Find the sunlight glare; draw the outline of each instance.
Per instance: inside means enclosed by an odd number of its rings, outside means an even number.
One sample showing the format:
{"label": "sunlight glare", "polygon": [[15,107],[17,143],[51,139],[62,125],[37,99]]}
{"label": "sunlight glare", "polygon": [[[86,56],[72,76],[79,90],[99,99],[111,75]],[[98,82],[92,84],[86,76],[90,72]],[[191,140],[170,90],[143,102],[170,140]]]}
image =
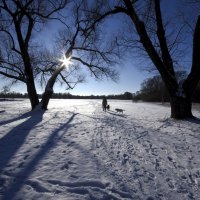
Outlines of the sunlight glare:
{"label": "sunlight glare", "polygon": [[61,66],[65,66],[67,69],[71,63],[72,64],[71,60],[70,62],[71,56],[67,58],[65,57],[67,56],[63,55],[63,58],[58,60],[62,63]]}

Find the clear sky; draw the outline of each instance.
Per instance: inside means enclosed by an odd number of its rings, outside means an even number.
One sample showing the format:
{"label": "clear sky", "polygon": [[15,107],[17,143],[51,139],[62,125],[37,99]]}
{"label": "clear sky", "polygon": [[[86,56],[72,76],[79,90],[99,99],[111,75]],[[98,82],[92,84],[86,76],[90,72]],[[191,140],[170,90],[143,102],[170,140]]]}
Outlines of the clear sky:
{"label": "clear sky", "polygon": [[[135,59],[131,59],[127,60],[125,59],[116,67],[119,72],[119,81],[115,82],[105,79],[101,81],[97,81],[92,77],[90,77],[90,73],[86,73],[86,82],[78,84],[73,90],[67,90],[65,85],[61,86],[58,82],[54,87],[54,92],[58,93],[59,92],[69,92],[75,95],[100,95],[117,94],[121,94],[125,92],[131,92],[133,93],[140,90],[140,85],[145,78],[147,74],[138,67]],[[51,48],[52,41],[54,41],[57,30],[59,30],[60,26],[57,21],[55,22],[48,23],[46,28],[41,32],[37,35],[37,39],[43,44],[47,46],[47,48]],[[122,21],[116,19],[121,16],[119,16],[110,19],[105,22],[104,29],[112,34],[116,33],[117,35],[118,28],[122,22]],[[24,93],[26,92],[26,88],[25,84],[20,83],[11,87],[11,91],[19,92]],[[43,93],[43,90],[36,84],[38,93]],[[8,84],[4,80],[2,86]]]}
{"label": "clear sky", "polygon": [[[113,94],[119,94],[123,93],[127,91],[133,93],[139,90],[140,90],[140,85],[144,79],[145,79],[151,75],[153,74],[151,74],[141,70],[142,66],[138,66],[138,62],[137,62],[136,58],[131,59],[122,61],[119,66],[117,66],[120,73],[120,77],[118,82],[117,83],[110,81],[112,80],[95,81],[92,77],[88,76],[86,77],[87,81],[78,85],[72,90],[65,91],[65,86],[61,86],[57,83],[54,88],[54,92],[70,92],[71,94],[80,95],[101,95],[106,94],[104,95]],[[49,42],[52,41],[53,35],[54,35],[56,30],[55,25],[56,24],[49,24],[47,28],[42,31],[44,32],[40,33],[40,38],[43,43],[48,45]],[[164,10],[173,11],[177,2],[177,1],[172,0],[165,2],[164,0],[162,5],[164,8]],[[11,91],[13,91],[25,93],[26,89],[25,85],[19,84],[16,85],[11,87]],[[116,27],[120,24],[114,23],[108,26],[111,26],[111,31],[115,31],[115,27]],[[6,85],[8,81],[2,80],[1,79],[2,86]],[[38,93],[42,93],[42,91],[37,85],[38,91]]]}
{"label": "clear sky", "polygon": [[[69,90],[70,94],[87,95],[92,95],[90,94],[97,95],[120,94],[126,92],[126,91],[134,93],[135,92],[139,90],[140,90],[140,85],[142,81],[146,78],[146,76],[145,72],[140,71],[136,66],[132,65],[130,64],[132,63],[126,63],[125,66],[121,67],[120,72],[120,77],[118,82],[114,82],[110,80],[97,81],[90,77],[87,77],[87,81],[88,82],[77,85],[73,90]],[[58,85],[56,90],[60,91],[59,90],[59,86]]]}
{"label": "clear sky", "polygon": [[[117,83],[110,80],[108,80],[96,81],[93,77],[87,76],[86,78],[86,82],[78,85],[72,90],[66,90],[64,84],[62,87],[59,83],[54,86],[54,92],[58,93],[59,92],[70,92],[71,94],[78,95],[92,95],[90,94],[97,95],[119,94],[121,94],[127,91],[127,92],[131,92],[133,93],[139,90],[140,90],[140,85],[143,80],[147,78],[150,74],[146,72],[140,70],[133,61],[133,65],[131,62],[124,63],[124,66],[119,67],[120,73],[120,77]],[[11,91],[13,91],[25,93],[26,89],[25,85],[19,84],[16,85],[11,87]],[[39,86],[38,89],[38,93],[42,93],[42,91]],[[5,79],[2,85],[6,84]]]}

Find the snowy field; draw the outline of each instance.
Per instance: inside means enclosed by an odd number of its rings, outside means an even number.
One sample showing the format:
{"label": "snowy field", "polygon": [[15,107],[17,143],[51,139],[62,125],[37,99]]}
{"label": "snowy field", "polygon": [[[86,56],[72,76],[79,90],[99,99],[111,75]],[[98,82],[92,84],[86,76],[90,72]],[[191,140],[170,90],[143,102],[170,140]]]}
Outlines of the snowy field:
{"label": "snowy field", "polygon": [[[108,101],[112,110],[106,113],[102,111],[101,100],[50,100],[49,110],[44,113],[37,111],[29,112],[30,104],[28,100],[0,101],[0,200],[126,200],[200,200],[200,120],[189,120],[179,121],[170,119],[170,108],[159,104],[133,103],[129,101]],[[125,110],[124,114],[115,113],[114,108],[121,108]],[[196,117],[200,118],[200,110],[195,108],[193,112]]]}

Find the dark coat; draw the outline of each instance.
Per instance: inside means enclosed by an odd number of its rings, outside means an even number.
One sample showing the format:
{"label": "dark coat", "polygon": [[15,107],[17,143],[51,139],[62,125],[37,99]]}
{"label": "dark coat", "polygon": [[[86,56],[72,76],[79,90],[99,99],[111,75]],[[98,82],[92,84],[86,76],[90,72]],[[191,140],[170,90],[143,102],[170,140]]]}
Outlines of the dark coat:
{"label": "dark coat", "polygon": [[105,98],[103,98],[102,105],[104,107],[108,106],[107,105],[107,99]]}

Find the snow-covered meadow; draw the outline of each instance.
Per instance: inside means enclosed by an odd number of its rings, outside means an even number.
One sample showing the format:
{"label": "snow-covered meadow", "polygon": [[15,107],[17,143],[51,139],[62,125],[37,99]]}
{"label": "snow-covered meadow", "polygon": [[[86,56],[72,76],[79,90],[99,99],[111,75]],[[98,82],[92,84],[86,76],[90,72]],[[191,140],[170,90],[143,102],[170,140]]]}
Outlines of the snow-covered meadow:
{"label": "snow-covered meadow", "polygon": [[[7,200],[125,200],[175,200],[200,200],[200,120],[183,120],[179,121],[170,119],[170,108],[161,104],[135,103],[128,101],[108,101],[111,107],[109,112],[103,112],[101,106],[101,100],[50,100],[49,109],[44,114],[37,110],[29,113],[30,105],[29,100],[17,100],[13,101],[0,101],[0,200]],[[200,111],[197,106],[193,112],[196,117],[200,118]],[[114,108],[121,108],[126,111],[122,114],[116,113]]]}

